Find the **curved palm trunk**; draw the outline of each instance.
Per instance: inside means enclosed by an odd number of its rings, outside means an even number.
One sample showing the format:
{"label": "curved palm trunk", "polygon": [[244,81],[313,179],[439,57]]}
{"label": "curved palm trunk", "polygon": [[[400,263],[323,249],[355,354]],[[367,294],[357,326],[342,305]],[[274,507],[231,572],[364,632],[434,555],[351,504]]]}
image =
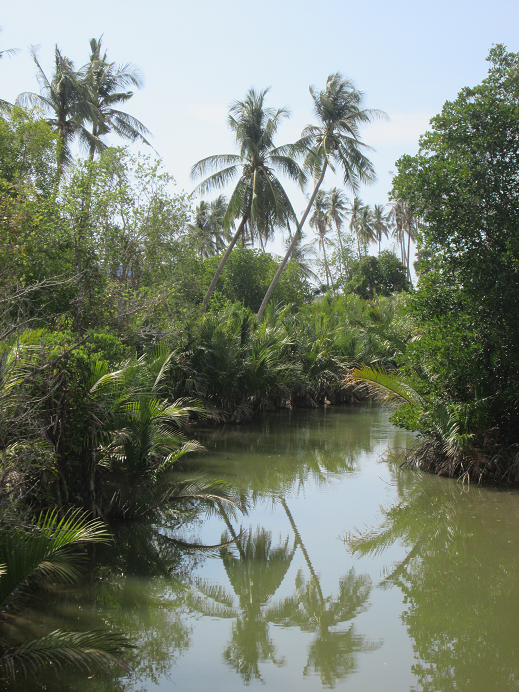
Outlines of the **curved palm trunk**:
{"label": "curved palm trunk", "polygon": [[322,605],[324,606],[325,601],[320,584],[319,578],[314,569],[307,551],[296,525],[292,515],[284,498],[280,497],[280,501],[284,509],[297,541],[301,547],[307,566],[316,586],[320,599]]}
{"label": "curved palm trunk", "polygon": [[210,299],[214,291],[217,282],[222,272],[230,254],[241,234],[243,233],[248,217],[244,216],[235,234],[229,244],[220,262],[212,280],[203,302],[203,311],[206,311]]}
{"label": "curved palm trunk", "polygon": [[269,301],[282,273],[286,266],[299,237],[299,234],[304,224],[313,204],[318,191],[324,179],[327,166],[327,162],[326,159],[321,173],[308,204],[298,225],[285,256],[278,269],[267,291],[257,314],[257,318],[261,317]]}

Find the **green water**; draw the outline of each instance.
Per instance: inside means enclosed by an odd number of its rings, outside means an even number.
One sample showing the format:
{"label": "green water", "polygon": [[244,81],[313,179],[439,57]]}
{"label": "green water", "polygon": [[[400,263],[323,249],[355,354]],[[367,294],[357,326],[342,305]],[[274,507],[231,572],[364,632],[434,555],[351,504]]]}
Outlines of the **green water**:
{"label": "green water", "polygon": [[[86,582],[78,589],[57,592],[35,606],[30,628],[43,630],[63,626],[81,630],[101,626],[130,633],[137,647],[133,660],[134,672],[55,675],[46,671],[37,682],[19,686],[25,690],[161,692],[232,691],[248,687],[292,691],[334,688],[357,692],[455,691],[479,692],[519,690],[519,493],[515,490],[461,486],[455,482],[405,470],[383,461],[384,450],[413,444],[412,437],[392,427],[384,407],[363,407],[269,413],[246,425],[203,431],[198,436],[210,452],[193,463],[193,469],[201,465],[216,477],[230,479],[250,506],[246,516],[215,511],[186,522],[182,527],[129,525],[117,531],[115,544],[92,555]],[[224,549],[185,550],[177,539],[211,545],[228,542]]]}

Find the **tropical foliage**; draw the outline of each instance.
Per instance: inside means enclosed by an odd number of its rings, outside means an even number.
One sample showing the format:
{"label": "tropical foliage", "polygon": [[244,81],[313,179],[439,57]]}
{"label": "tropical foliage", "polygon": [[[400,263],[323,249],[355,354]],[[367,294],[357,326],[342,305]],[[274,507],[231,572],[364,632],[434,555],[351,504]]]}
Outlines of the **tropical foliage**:
{"label": "tropical foliage", "polygon": [[289,147],[274,147],[274,138],[281,123],[290,114],[286,108],[274,109],[266,106],[264,101],[269,89],[258,92],[251,87],[243,101],[236,101],[229,110],[228,124],[234,135],[239,154],[216,155],[205,158],[194,165],[191,172],[193,178],[197,178],[212,173],[197,188],[198,194],[220,189],[238,177],[238,182],[230,197],[223,220],[224,227],[228,228],[235,219],[240,218],[238,228],[222,258],[204,299],[204,308],[208,304],[217,281],[232,249],[241,235],[244,239],[247,226],[251,240],[256,236],[263,243],[270,238],[276,227],[288,227],[288,223],[296,217],[290,201],[275,173],[280,172],[301,184],[305,181],[304,173],[290,155]]}
{"label": "tropical foliage", "polygon": [[[88,521],[83,511],[75,510],[61,517],[53,510],[41,514],[34,524],[27,527],[14,524],[0,526],[0,670],[3,678],[14,679],[17,673],[38,673],[44,665],[60,666],[71,664],[90,670],[94,666],[106,666],[114,662],[127,668],[120,655],[131,646],[126,637],[120,634],[100,631],[76,632],[56,630],[33,640],[23,640],[23,618],[19,612],[28,598],[31,589],[61,582],[72,583],[79,579],[78,562],[81,557],[77,549],[89,544],[109,541],[109,535],[100,521]],[[7,611],[11,617],[6,620]]]}
{"label": "tropical foliage", "polygon": [[[517,114],[517,88],[514,77],[519,61],[518,54],[507,53],[502,45],[491,49],[489,77],[478,87],[463,89],[455,101],[446,103],[441,113],[431,120],[432,130],[420,138],[420,150],[415,157],[404,156],[398,163],[399,172],[394,181],[394,198],[406,201],[400,208],[421,219],[420,249],[422,256],[418,289],[409,305],[417,321],[419,338],[413,340],[406,352],[406,372],[414,380],[425,403],[422,409],[405,408],[395,416],[400,423],[432,436],[432,443],[425,446],[415,459],[420,465],[451,475],[461,475],[479,481],[486,478],[507,480],[518,477],[517,455],[518,405],[517,393],[518,325],[516,313],[509,307],[517,303],[519,286],[516,271],[518,214],[516,200],[518,170],[517,145],[519,138]],[[488,161],[488,150],[494,153]]]}

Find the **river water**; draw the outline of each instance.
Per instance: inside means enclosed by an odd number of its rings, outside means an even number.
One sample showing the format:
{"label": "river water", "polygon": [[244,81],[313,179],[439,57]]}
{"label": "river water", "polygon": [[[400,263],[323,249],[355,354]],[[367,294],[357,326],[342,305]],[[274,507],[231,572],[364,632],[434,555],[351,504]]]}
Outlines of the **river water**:
{"label": "river water", "polygon": [[[453,481],[403,469],[384,458],[387,448],[402,449],[415,443],[413,437],[391,425],[386,407],[364,406],[276,412],[260,415],[251,424],[199,431],[208,453],[192,462],[192,471],[204,469],[207,475],[231,481],[249,507],[246,515],[222,508],[191,518],[175,531],[158,520],[153,526],[129,525],[117,530],[115,545],[97,551],[91,560],[87,585],[53,595],[51,604],[39,604],[39,624],[46,629],[64,625],[77,630],[102,626],[130,633],[137,648],[132,658],[133,672],[47,674],[23,689],[124,692],[230,692],[244,688],[311,692],[325,688],[346,689],[350,692],[506,692],[519,689],[519,491],[461,485]],[[226,546],[204,550],[180,545],[184,542]]]}

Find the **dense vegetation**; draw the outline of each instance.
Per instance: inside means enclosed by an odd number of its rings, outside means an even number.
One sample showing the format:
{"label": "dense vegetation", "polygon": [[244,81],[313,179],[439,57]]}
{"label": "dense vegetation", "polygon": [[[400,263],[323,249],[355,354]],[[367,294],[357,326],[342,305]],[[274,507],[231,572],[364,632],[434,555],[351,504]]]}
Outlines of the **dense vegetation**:
{"label": "dense vegetation", "polygon": [[[79,70],[56,49],[54,74],[48,79],[33,54],[42,93],[22,93],[15,106],[0,101],[0,455],[0,506],[4,514],[0,546],[6,556],[14,529],[23,520],[28,535],[42,538],[41,511],[57,507],[57,517],[66,518],[71,507],[84,507],[94,519],[126,521],[160,512],[174,525],[181,508],[203,501],[241,505],[235,493],[224,485],[193,477],[180,484],[169,473],[184,455],[199,448],[192,425],[204,417],[214,421],[247,421],[257,410],[357,401],[362,394],[355,380],[370,383],[406,402],[394,416],[398,424],[418,431],[425,437],[412,462],[448,475],[512,480],[518,477],[518,326],[512,306],[517,302],[518,57],[499,47],[492,49],[490,75],[480,87],[465,90],[432,121],[433,130],[421,138],[419,155],[399,160],[391,210],[361,203],[359,187],[376,176],[359,134],[359,126],[385,114],[363,108],[361,93],[338,73],[330,75],[323,90],[311,89],[316,120],[293,145],[278,146],[273,139],[287,111],[266,106],[268,91],[251,91],[231,106],[228,122],[235,136],[238,153],[207,157],[193,166],[199,194],[218,191],[237,179],[229,199],[221,195],[195,207],[191,195],[173,192],[174,180],[157,158],[106,145],[109,132],[147,144],[145,125],[113,107],[132,98],[127,86],[143,84],[137,68],[109,63],[100,41],[92,40],[90,61]],[[306,210],[298,221],[279,174],[312,188]],[[340,170],[352,201],[339,188],[322,188],[327,168]],[[267,241],[284,231],[287,251],[283,259],[266,252]],[[418,291],[411,284],[411,240],[419,237]],[[380,247],[383,238],[393,235],[401,257]],[[88,157],[73,159],[71,145],[78,138]],[[303,226],[307,218],[316,238],[304,245]],[[126,644],[121,639],[106,650],[118,656]],[[7,673],[14,671],[9,645],[5,645]],[[378,245],[377,256],[367,254],[370,244]],[[10,570],[7,557],[0,568]]]}
{"label": "dense vegetation", "polygon": [[[89,62],[78,70],[56,47],[54,73],[48,77],[32,52],[41,93],[23,92],[14,104],[0,102],[0,335],[0,455],[0,567],[4,589],[3,616],[23,610],[29,590],[50,580],[76,578],[75,557],[85,543],[107,538],[97,521],[127,521],[145,517],[173,527],[201,501],[243,508],[243,499],[225,484],[191,476],[180,481],[171,472],[185,454],[200,449],[191,426],[201,420],[244,421],[260,409],[355,401],[358,397],[346,376],[353,366],[366,362],[393,369],[410,333],[402,298],[391,295],[394,290],[409,290],[409,268],[387,252],[380,255],[376,281],[358,282],[359,259],[368,260],[368,246],[389,233],[393,221],[381,206],[373,210],[355,197],[353,214],[342,190],[319,191],[326,167],[333,162],[343,168],[345,185],[357,193],[359,184],[375,177],[358,135],[358,125],[379,114],[362,109],[362,95],[339,74],[331,75],[323,91],[312,90],[319,125],[307,128],[298,143],[280,148],[274,141],[278,124],[289,113],[266,106],[267,91],[249,91],[244,100],[231,105],[229,120],[240,153],[208,158],[194,166],[195,175],[213,174],[199,185],[199,193],[222,187],[234,177],[239,180],[229,199],[221,195],[194,208],[192,197],[174,192],[174,181],[158,158],[108,146],[105,136],[110,133],[147,144],[145,125],[116,107],[132,98],[128,87],[143,85],[138,68],[109,62],[100,40],[92,40]],[[120,659],[128,642],[118,634],[53,632],[31,641],[1,620],[0,664],[6,677],[36,669],[42,662],[90,664]],[[321,165],[322,171],[302,221],[298,222],[277,173],[297,180],[302,187]],[[266,243],[279,231],[287,233],[288,254],[284,261],[265,251]],[[315,243],[304,244],[302,226],[319,192],[318,211],[309,222],[318,231]],[[73,158],[74,141],[86,150],[86,158]],[[74,514],[74,507],[83,507],[89,514]]]}
{"label": "dense vegetation", "polygon": [[420,151],[415,157],[404,156],[398,163],[398,174],[394,182],[394,195],[402,197],[421,220],[419,278],[417,289],[409,303],[410,315],[417,327],[416,336],[407,347],[400,379],[384,378],[383,373],[363,373],[401,395],[407,402],[394,418],[399,424],[421,432],[426,440],[412,456],[413,463],[441,474],[475,480],[519,481],[519,349],[519,324],[515,307],[519,298],[519,204],[518,191],[519,169],[519,54],[508,53],[502,45],[491,49],[489,75],[479,87],[463,89],[454,102],[446,102],[441,114],[431,120],[432,130],[420,139]]}

